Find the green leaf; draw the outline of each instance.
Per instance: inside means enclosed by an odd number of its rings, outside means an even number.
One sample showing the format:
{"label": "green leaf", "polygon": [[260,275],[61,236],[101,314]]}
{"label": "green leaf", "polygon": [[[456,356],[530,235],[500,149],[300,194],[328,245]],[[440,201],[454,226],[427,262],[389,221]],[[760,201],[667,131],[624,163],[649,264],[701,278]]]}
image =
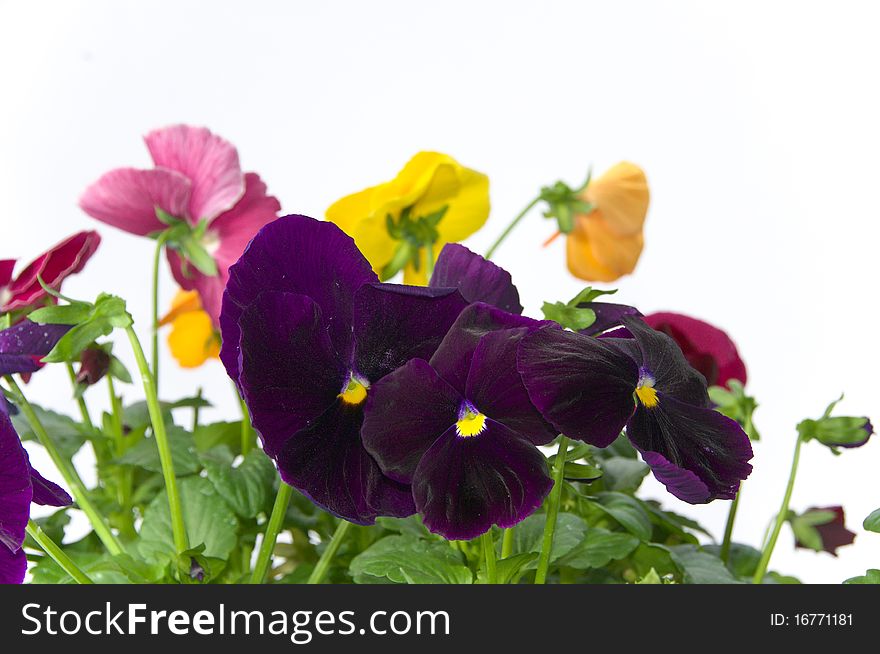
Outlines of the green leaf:
{"label": "green leaf", "polygon": [[[739,543],[731,543],[728,558],[727,567],[736,577],[745,580],[751,580],[758,565],[762,554],[760,550],[748,545]],[[703,548],[714,555],[720,557],[721,545],[708,545]]]}
{"label": "green leaf", "polygon": [[618,456],[612,456],[602,461],[602,468],[604,472],[603,480],[606,489],[610,491],[633,492],[637,490],[650,470],[645,463],[639,460]]}
{"label": "green leaf", "polygon": [[74,325],[81,323],[88,318],[91,313],[92,308],[90,304],[86,303],[78,303],[68,305],[50,306],[35,310],[28,314],[28,319],[37,324],[51,324]]}
{"label": "green leaf", "polygon": [[743,385],[738,380],[732,379],[727,382],[728,388],[717,386],[709,387],[708,392],[711,400],[716,405],[716,409],[724,415],[738,422],[752,441],[760,441],[760,436],[753,422],[753,415],[758,406],[756,400],[745,393]]}
{"label": "green leaf", "polygon": [[635,550],[639,544],[639,539],[631,534],[620,532],[614,532],[596,527],[590,527],[587,531],[585,538],[560,561],[560,566],[582,569],[599,568],[606,566],[610,561],[623,558]]}
{"label": "green leaf", "polygon": [[241,421],[235,422],[221,422],[198,426],[193,434],[197,450],[201,452],[206,452],[219,445],[225,445],[234,453],[239,453],[241,446]]}
{"label": "green leaf", "polygon": [[865,530],[877,533],[880,533],[880,508],[872,512],[868,517],[866,517],[863,523],[863,527]]}
{"label": "green leaf", "polygon": [[591,309],[574,307],[558,302],[552,303],[544,302],[542,306],[542,312],[546,320],[551,320],[557,323],[563,327],[575,331],[579,331],[585,329],[594,323],[596,319],[595,312]]}
{"label": "green leaf", "polygon": [[216,262],[199,240],[190,235],[186,235],[176,242],[176,244],[183,254],[187,261],[203,274],[207,276],[218,276],[218,270]]}
{"label": "green leaf", "polygon": [[438,540],[442,538],[429,532],[418,515],[414,515],[406,518],[400,518],[380,517],[376,519],[376,524],[383,529],[405,535],[410,535],[419,538],[431,540]]}
{"label": "green leaf", "polygon": [[564,468],[564,479],[574,481],[592,481],[603,477],[603,471],[595,466],[570,462],[566,462]]}
{"label": "green leaf", "polygon": [[[515,583],[524,571],[539,558],[539,554],[535,552],[529,552],[514,555],[507,558],[498,560],[496,564],[497,576],[497,580],[498,584],[506,584]],[[485,567],[481,566],[478,573],[478,583],[486,584],[488,580]]]}
{"label": "green leaf", "polygon": [[641,504],[636,498],[618,492],[608,492],[599,494],[599,502],[595,505],[615,520],[628,531],[643,541],[650,540],[653,529],[651,519]]}
{"label": "green leaf", "polygon": [[681,577],[681,569],[672,556],[668,547],[654,543],[641,543],[629,557],[628,562],[632,567],[633,576],[628,579],[633,582],[638,578],[643,578],[653,569],[662,577],[672,576],[677,578]]}
{"label": "green leaf", "polygon": [[253,518],[266,509],[273,496],[274,484],[278,473],[271,461],[261,449],[250,450],[238,467],[233,465],[233,455],[227,447],[220,446],[202,456],[202,460],[209,480],[220,495],[235,512],[239,516],[245,518]]}
{"label": "green leaf", "polygon": [[[178,477],[195,474],[200,471],[202,467],[195,450],[195,444],[191,435],[185,430],[171,424],[167,429],[168,440],[174,465],[175,473]],[[126,451],[116,462],[122,465],[136,466],[152,472],[162,472],[162,467],[157,444],[154,438],[145,438]]]}
{"label": "green leaf", "polygon": [[741,582],[734,577],[719,558],[693,545],[680,545],[669,548],[673,559],[683,571],[685,582],[693,584],[735,584]]}
{"label": "green leaf", "polygon": [[469,568],[463,564],[461,554],[452,549],[449,543],[423,540],[407,535],[386,537],[376,542],[353,559],[350,566],[350,572],[356,583],[374,583],[378,580],[386,579],[392,583],[401,584],[472,584],[473,576]]}
{"label": "green leaf", "polygon": [[865,575],[849,578],[842,583],[846,584],[874,584],[872,585],[880,584],[880,569],[870,569],[866,571]]}
{"label": "green leaf", "polygon": [[663,584],[663,580],[654,568],[651,568],[647,574],[634,583],[642,585],[656,585]]}
{"label": "green leaf", "polygon": [[[165,574],[165,567],[160,565],[151,565],[125,554],[114,556],[106,554],[72,551],[68,548],[65,553],[97,584],[150,584],[160,582]],[[71,584],[76,582],[49,557],[44,557],[32,568],[33,584]]]}
{"label": "green leaf", "polygon": [[[586,524],[580,517],[571,513],[562,512],[558,515],[550,559],[551,563],[566,555],[571,551],[582,541],[587,530]],[[532,514],[513,528],[513,553],[540,553],[542,546],[546,514]],[[534,560],[526,564],[528,569],[537,568],[537,562]]]}
{"label": "green leaf", "polygon": [[[67,416],[32,405],[37,418],[62,456],[69,460],[76,454],[86,441],[89,434],[89,430]],[[23,412],[11,417],[13,424],[21,440],[39,442]]]}
{"label": "green leaf", "polygon": [[108,374],[115,379],[127,384],[132,384],[132,377],[127,369],[117,357],[111,356],[108,370]]}
{"label": "green leaf", "polygon": [[[238,520],[233,512],[207,479],[191,476],[178,481],[184,518],[190,547],[204,546],[204,557],[227,560],[230,554],[238,545]],[[147,506],[140,532],[139,553],[150,562],[170,561],[177,560],[173,539],[168,499],[164,490]]]}

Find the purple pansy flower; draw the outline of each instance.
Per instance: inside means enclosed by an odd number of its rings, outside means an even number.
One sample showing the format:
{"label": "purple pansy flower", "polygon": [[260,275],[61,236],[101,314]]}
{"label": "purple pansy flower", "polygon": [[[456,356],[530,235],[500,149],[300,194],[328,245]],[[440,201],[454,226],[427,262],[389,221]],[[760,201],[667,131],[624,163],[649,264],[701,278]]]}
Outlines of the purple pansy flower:
{"label": "purple pansy flower", "polygon": [[55,506],[65,506],[73,503],[68,494],[56,484],[47,480],[31,467],[26,450],[22,446],[18,436],[5,410],[5,404],[0,403],[0,584],[17,584],[23,582],[27,562],[22,546],[29,517],[31,503]]}
{"label": "purple pansy flower", "polygon": [[519,349],[519,368],[532,401],[550,423],[568,436],[604,448],[615,440],[624,426],[628,437],[656,476],[673,495],[689,503],[703,503],[716,499],[733,499],[741,482],[751,471],[752,450],[747,436],[736,422],[711,409],[704,378],[689,365],[678,347],[670,337],[650,328],[640,318],[625,316],[620,320],[633,339],[596,338],[572,332],[541,330],[526,337]]}
{"label": "purple pansy flower", "polygon": [[362,431],[363,442],[384,473],[402,484],[411,484],[416,507],[428,529],[449,539],[468,540],[486,532],[493,524],[510,528],[535,511],[552,488],[546,460],[536,446],[550,442],[558,433],[533,407],[516,367],[517,347],[525,335],[549,324],[521,317],[478,302],[463,311],[429,362],[415,358],[374,385],[367,403]]}
{"label": "purple pansy flower", "polygon": [[360,436],[364,402],[377,381],[412,358],[430,358],[457,316],[468,305],[456,288],[427,288],[382,284],[351,239],[335,225],[292,214],[267,225],[254,238],[239,261],[231,267],[220,319],[223,338],[221,359],[242,392],[265,450],[276,462],[283,480],[335,515],[356,523],[371,524],[378,515],[405,516],[415,512],[410,487],[385,476],[364,448]]}
{"label": "purple pansy flower", "polygon": [[516,287],[512,283],[511,275],[505,270],[459,244],[449,242],[443,248],[436,262],[429,286],[433,288],[453,287],[458,289],[467,302],[483,302],[497,307],[509,313],[521,314],[523,310]]}
{"label": "purple pansy flower", "polygon": [[587,308],[592,309],[596,317],[595,322],[587,328],[579,331],[581,333],[593,336],[597,336],[604,333],[607,335],[619,335],[615,332],[610,334],[609,330],[620,329],[620,336],[625,331],[621,329],[623,316],[634,316],[641,317],[642,315],[640,311],[634,307],[627,305],[613,303],[599,302],[590,302],[577,305],[581,308]]}

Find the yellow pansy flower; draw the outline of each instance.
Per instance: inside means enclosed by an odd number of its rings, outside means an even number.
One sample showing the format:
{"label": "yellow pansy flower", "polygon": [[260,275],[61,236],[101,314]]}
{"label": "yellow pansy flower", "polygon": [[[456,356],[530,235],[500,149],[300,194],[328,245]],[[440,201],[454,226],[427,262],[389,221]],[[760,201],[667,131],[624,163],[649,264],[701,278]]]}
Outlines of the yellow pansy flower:
{"label": "yellow pansy flower", "polygon": [[609,282],[633,272],[643,248],[643,227],[649,204],[650,195],[646,177],[641,168],[629,162],[621,162],[609,169],[605,174],[589,183],[580,197],[593,208],[588,213],[576,215],[573,231],[568,234],[566,246],[568,267],[572,274],[583,280]]}
{"label": "yellow pansy flower", "polygon": [[326,213],[328,219],[353,238],[357,246],[384,281],[403,269],[405,284],[427,285],[429,267],[427,259],[429,248],[435,260],[446,243],[462,241],[483,226],[489,215],[489,181],[487,176],[462,166],[450,156],[434,152],[420,152],[413,157],[393,180],[342,198],[331,206]]}
{"label": "yellow pansy flower", "polygon": [[172,355],[182,368],[197,368],[212,358],[219,358],[220,346],[220,338],[208,313],[204,311],[197,291],[180,290],[173,299],[171,309],[159,322],[160,326],[171,324],[171,329],[167,341]]}

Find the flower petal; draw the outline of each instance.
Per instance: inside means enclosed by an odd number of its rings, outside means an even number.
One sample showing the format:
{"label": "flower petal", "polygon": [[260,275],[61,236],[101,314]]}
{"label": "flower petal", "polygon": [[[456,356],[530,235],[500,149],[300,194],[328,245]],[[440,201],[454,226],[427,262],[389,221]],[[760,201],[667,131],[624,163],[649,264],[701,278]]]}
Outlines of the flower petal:
{"label": "flower petal", "polygon": [[0,550],[15,552],[19,550],[24,542],[26,526],[28,522],[33,494],[30,477],[30,468],[27,455],[9,418],[5,413],[0,412]]}
{"label": "flower petal", "polygon": [[382,379],[370,388],[365,407],[361,436],[366,449],[378,463],[384,474],[402,483],[411,483],[413,474],[421,458],[434,442],[451,426],[455,424],[463,398],[450,386],[422,359],[413,359]]}
{"label": "flower petal", "polygon": [[294,434],[308,426],[331,406],[346,383],[347,371],[336,358],[320,308],[312,299],[302,295],[268,291],[261,294],[243,313],[240,320],[240,386],[255,428],[261,434],[264,450],[273,457]]}
{"label": "flower petal", "polygon": [[47,286],[56,290],[60,290],[63,280],[70,275],[80,272],[99,246],[101,239],[96,231],[82,231],[57,244],[26,267],[7,288],[10,298],[1,309],[5,312],[26,308],[49,297],[39,282],[40,277]]}
{"label": "flower petal", "polygon": [[130,233],[143,236],[163,230],[168,227],[157,218],[155,208],[160,208],[171,216],[182,218],[186,216],[191,190],[190,181],[178,172],[166,169],[137,170],[133,168],[120,168],[107,173],[88,188],[80,198],[79,205],[86,213],[96,219]]}
{"label": "flower petal", "polygon": [[612,167],[601,176],[590,183],[584,193],[584,198],[601,211],[608,228],[622,237],[640,232],[644,223],[650,200],[649,188],[644,172],[637,166],[628,162],[621,162]]}
{"label": "flower petal", "polygon": [[544,419],[532,403],[517,368],[517,354],[520,342],[530,332],[526,327],[491,332],[481,338],[473,356],[467,380],[466,397],[479,411],[537,445],[547,444],[560,433]]}
{"label": "flower petal", "polygon": [[68,325],[39,325],[28,320],[23,321],[0,332],[0,376],[14,374],[34,372],[41,367],[39,359],[49,353],[62,336],[72,327]]}
{"label": "flower petal", "polygon": [[373,383],[413,358],[430,359],[451,326],[467,304],[456,289],[439,289],[375,283],[362,286],[355,294],[354,305],[355,370]]}
{"label": "flower petal", "polygon": [[338,400],[306,428],[292,436],[284,445],[277,458],[278,466],[283,480],[298,489],[318,505],[336,516],[358,524],[372,524],[377,516],[405,517],[415,512],[408,486],[393,481],[382,474],[378,466],[363,447],[360,436],[363,411],[361,406],[350,405]]}
{"label": "flower petal", "polygon": [[245,191],[244,178],[241,170],[237,151],[230,143],[206,129],[182,125],[176,125],[150,132],[145,138],[145,142],[156,165],[178,172],[191,181],[192,189],[186,214],[171,214],[190,219],[193,224],[205,219],[210,221],[221,213],[233,207]]}
{"label": "flower petal", "polygon": [[635,408],[633,395],[638,382],[639,368],[630,357],[602,340],[567,331],[542,329],[524,338],[520,346],[518,357],[518,367],[532,403],[557,430],[569,437],[600,447],[607,447],[616,439]]}
{"label": "flower petal", "polygon": [[8,260],[0,260],[0,290],[4,289],[11,281],[16,261],[17,260],[12,259]]}
{"label": "flower petal", "polygon": [[730,379],[735,379],[745,384],[748,379],[744,363],[740,357],[735,344],[726,332],[704,321],[681,314],[669,312],[658,312],[645,317],[645,322],[654,329],[670,336],[679,346],[689,363],[705,377],[708,384],[725,386]]}
{"label": "flower petal", "polygon": [[[649,371],[655,381],[655,386],[658,390],[679,400],[700,407],[709,407],[709,401],[705,378],[691,366],[674,340],[665,334],[652,329],[640,318],[633,316],[626,316],[621,319],[623,324],[633,337],[639,353],[635,356],[638,363]],[[617,343],[633,351],[632,342],[628,343],[623,339]]]}
{"label": "flower petal", "polygon": [[27,558],[23,549],[19,549],[14,552],[5,547],[0,546],[0,584],[21,584],[24,580],[27,568]]}
{"label": "flower petal", "polygon": [[430,362],[441,377],[461,393],[465,393],[467,378],[471,365],[471,360],[481,337],[494,330],[525,327],[532,331],[551,324],[546,321],[540,321],[510,313],[484,303],[476,302],[463,310],[441,343]]}
{"label": "flower petal", "polygon": [[470,540],[488,531],[493,524],[503,528],[512,527],[533,513],[541,504],[553,485],[544,455],[531,443],[501,424],[487,419],[483,433],[469,437],[459,437],[454,427],[446,431],[424,455],[414,475],[413,490],[416,506],[429,530],[451,540]]}
{"label": "flower petal", "polygon": [[577,306],[584,308],[589,308],[594,311],[596,318],[595,322],[589,327],[579,332],[591,336],[596,336],[614,328],[622,326],[622,317],[630,315],[641,316],[641,312],[634,307],[620,304],[599,302],[592,302],[588,303],[583,303]]}
{"label": "flower petal", "polygon": [[575,231],[582,229],[589,244],[591,252],[597,262],[607,270],[612,271],[616,279],[622,276],[633,272],[640,257],[644,244],[642,232],[624,236],[619,235],[609,228],[601,211],[597,210],[588,216],[578,220],[578,226]]}
{"label": "flower petal", "polygon": [[167,340],[172,356],[182,368],[195,368],[200,366],[210,359],[219,357],[220,341],[210,317],[204,310],[188,311],[180,315],[174,320]]}
{"label": "flower petal", "polygon": [[309,296],[320,307],[332,343],[340,360],[349,360],[352,347],[352,297],[361,285],[378,281],[369,264],[356,248],[352,239],[331,223],[321,222],[305,216],[291,215],[276,220],[260,230],[237,263],[230,268],[220,321],[222,336],[221,358],[231,379],[238,380],[239,318],[244,309],[263,291],[283,291]]}
{"label": "flower petal", "polygon": [[261,228],[276,219],[281,205],[274,196],[267,195],[266,186],[255,173],[245,174],[246,192],[233,208],[219,215],[210,225],[205,236],[208,248],[217,264],[218,275],[205,275],[193,266],[184,267],[179,253],[169,248],[167,253],[173,276],[183,289],[198,291],[203,307],[211,317],[214,323],[218,325],[222,304],[222,298],[228,276],[228,268],[239,259],[250,241]]}
{"label": "flower petal", "polygon": [[482,302],[493,305],[510,313],[521,314],[523,309],[516,289],[508,272],[465,247],[455,243],[449,243],[444,246],[437,260],[430,282],[430,287],[457,287],[467,302]]}
{"label": "flower petal", "polygon": [[[805,511],[804,515],[815,512],[829,512],[834,515],[830,521],[814,526],[820,537],[823,550],[837,557],[837,548],[854,543],[856,534],[845,527],[845,515],[843,507],[839,506],[811,507]],[[806,548],[808,547],[796,539],[795,547]]]}
{"label": "flower petal", "polygon": [[[736,422],[711,409],[689,405],[661,392],[657,394],[658,402],[653,408],[647,408],[640,404],[627,425],[627,435],[651,468],[656,465],[655,475],[676,497],[690,503],[703,503],[716,499],[734,499],[741,481],[748,477],[753,467],[748,462],[752,457],[752,450],[748,437]],[[702,483],[703,491],[694,476]],[[649,454],[656,453],[658,458]]]}
{"label": "flower petal", "polygon": [[33,495],[32,502],[36,504],[58,507],[70,506],[73,502],[71,496],[62,488],[57,484],[44,478],[40,473],[29,464],[31,482]]}

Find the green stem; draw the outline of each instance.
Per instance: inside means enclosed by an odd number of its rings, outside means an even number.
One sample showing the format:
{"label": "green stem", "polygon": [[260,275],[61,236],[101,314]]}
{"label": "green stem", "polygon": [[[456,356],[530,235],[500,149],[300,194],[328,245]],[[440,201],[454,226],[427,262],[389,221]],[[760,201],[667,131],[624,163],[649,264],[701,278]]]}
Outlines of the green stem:
{"label": "green stem", "polygon": [[79,584],[94,584],[91,578],[82,571],[55,542],[44,533],[41,529],[33,520],[29,520],[26,529],[27,533],[44,551],[49,557],[53,560]]}
{"label": "green stem", "polygon": [[505,559],[511,556],[513,550],[514,538],[513,528],[509,528],[504,530],[502,539],[501,558]]}
{"label": "green stem", "polygon": [[291,498],[293,488],[281,481],[271,515],[269,519],[253,573],[251,579],[251,584],[260,584],[264,583],[270,566],[276,542],[284,521]]}
{"label": "green stem", "polygon": [[[199,426],[200,412],[200,407],[197,403],[193,408],[193,414],[192,430],[193,434]],[[200,386],[197,391],[196,398],[197,400],[201,400],[203,395],[203,390]]]}
{"label": "green stem", "polygon": [[722,561],[726,564],[728,563],[732,540],[732,534],[738,508],[739,501],[742,490],[742,483],[740,489],[730,505],[723,539],[720,554]]}
{"label": "green stem", "polygon": [[549,499],[541,551],[535,578],[535,584],[544,584],[547,577],[553,541],[561,499],[565,463],[568,441],[567,437],[561,435],[553,473],[554,483]]}
{"label": "green stem", "polygon": [[426,279],[429,284],[431,279],[433,274],[435,261],[434,258],[434,245],[431,241],[425,245],[426,253]]}
{"label": "green stem", "polygon": [[153,376],[149,368],[140,342],[133,328],[129,326],[126,330],[140,372],[152,425],[153,434],[158,448],[165,485],[169,503],[173,538],[177,552],[181,553],[189,549],[187,533],[185,529],[181,501],[178,489],[169,442]]}
{"label": "green stem", "polygon": [[528,213],[533,208],[540,202],[541,198],[540,195],[532,200],[512,221],[493,244],[489,248],[486,253],[485,258],[490,259],[501,244],[519,223]]}
{"label": "green stem", "polygon": [[498,584],[497,572],[495,548],[491,528],[481,536],[481,541],[486,565],[487,579],[487,583],[493,585]]}
{"label": "green stem", "polygon": [[77,394],[77,390],[76,374],[72,364],[68,362],[66,366],[68,374],[77,402],[83,423],[90,431],[94,429],[93,423],[90,416],[86,402],[82,394]]}
{"label": "green stem", "polygon": [[152,347],[151,358],[152,366],[151,368],[157,393],[159,384],[159,272],[162,252],[168,237],[167,230],[157,237],[153,263],[152,278],[152,312],[151,335]]}
{"label": "green stem", "polygon": [[[122,508],[125,521],[120,530],[122,534],[133,539],[137,536],[134,523],[134,517],[131,512],[132,471],[124,466],[116,466],[116,481],[117,501]],[[110,422],[114,445],[113,450],[116,458],[122,457],[126,449],[126,442],[125,444],[121,401],[116,392],[112,376],[108,374],[106,378],[108,383],[108,391],[111,409]]]}
{"label": "green stem", "polygon": [[58,451],[55,444],[38,418],[33,408],[11,375],[4,378],[12,393],[15,402],[24,414],[40,443],[47,452],[63,478],[79,508],[86,514],[96,534],[111,554],[116,555],[123,553],[123,547],[89,499],[87,489],[72,464],[63,457]]}
{"label": "green stem", "polygon": [[241,428],[241,453],[244,457],[252,449],[255,444],[255,434],[251,422],[250,414],[244,399],[239,395],[239,401],[242,415]]}
{"label": "green stem", "polygon": [[765,574],[779,535],[788,515],[789,506],[794,486],[799,461],[801,446],[803,441],[799,433],[797,440],[790,473],[786,489],[779,512],[776,517],[775,523],[773,529],[767,542],[763,549],[761,558],[754,574],[753,583],[758,584],[762,583]]}
{"label": "green stem", "polygon": [[331,539],[316,565],[307,582],[309,585],[319,584],[322,582],[329,568],[330,563],[337,552],[351,524],[345,520],[340,520],[339,524],[336,529]]}

